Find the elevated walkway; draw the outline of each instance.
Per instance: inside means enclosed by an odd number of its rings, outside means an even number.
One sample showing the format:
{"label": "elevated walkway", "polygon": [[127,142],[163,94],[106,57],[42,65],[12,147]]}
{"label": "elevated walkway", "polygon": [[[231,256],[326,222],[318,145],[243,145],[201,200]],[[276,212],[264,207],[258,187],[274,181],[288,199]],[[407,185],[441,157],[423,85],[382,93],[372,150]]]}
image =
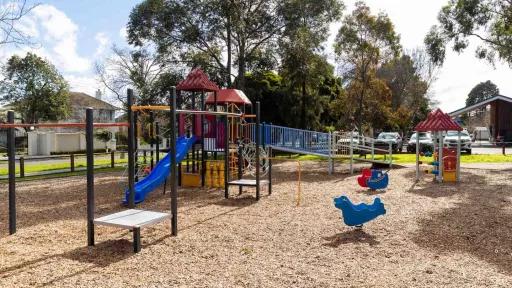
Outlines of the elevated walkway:
{"label": "elevated walkway", "polygon": [[[332,159],[350,159],[350,171],[353,171],[353,161],[390,165],[392,165],[392,148],[390,143],[387,149],[382,148],[382,142],[377,148],[375,139],[360,136],[353,132],[343,133],[331,133],[312,131],[280,126],[268,124],[261,124],[261,142],[275,150],[292,153],[324,157],[329,159],[329,171],[332,172]],[[382,159],[376,159],[376,155],[383,155]],[[364,159],[361,155],[365,155]]]}

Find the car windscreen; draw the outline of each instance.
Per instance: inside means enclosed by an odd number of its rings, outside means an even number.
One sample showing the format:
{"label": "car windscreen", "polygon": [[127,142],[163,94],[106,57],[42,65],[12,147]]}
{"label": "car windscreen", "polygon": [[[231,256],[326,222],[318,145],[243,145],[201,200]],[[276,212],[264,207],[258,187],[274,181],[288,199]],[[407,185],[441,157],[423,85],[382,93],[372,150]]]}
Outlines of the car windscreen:
{"label": "car windscreen", "polygon": [[[430,135],[427,133],[420,133],[419,135],[419,139],[422,140],[427,140],[431,139]],[[412,140],[416,140],[417,134],[418,133],[414,133],[411,137],[410,139]]]}
{"label": "car windscreen", "polygon": [[[458,131],[448,131],[446,135],[449,136],[458,136]],[[465,136],[469,137],[469,136],[468,132],[464,131],[459,132],[461,133],[461,136]]]}
{"label": "car windscreen", "polygon": [[394,139],[397,137],[394,134],[382,133],[378,135],[378,139]]}

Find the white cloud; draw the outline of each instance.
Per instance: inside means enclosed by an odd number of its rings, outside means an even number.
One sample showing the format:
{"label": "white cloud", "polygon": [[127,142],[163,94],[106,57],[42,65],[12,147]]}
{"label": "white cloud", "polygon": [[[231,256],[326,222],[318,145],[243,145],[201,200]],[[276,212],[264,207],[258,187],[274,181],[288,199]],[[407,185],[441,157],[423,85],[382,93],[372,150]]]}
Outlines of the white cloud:
{"label": "white cloud", "polygon": [[119,35],[122,39],[126,41],[128,36],[128,33],[126,27],[123,26],[119,31]]}
{"label": "white cloud", "polygon": [[39,44],[32,47],[15,47],[3,46],[0,50],[0,57],[4,60],[14,54],[23,55],[28,52],[33,52],[47,59],[57,67],[62,72],[84,72],[89,71],[92,66],[90,60],[79,55],[77,49],[77,35],[79,28],[66,14],[51,5],[45,4],[36,7],[20,21],[18,28],[32,37]]}
{"label": "white cloud", "polygon": [[95,39],[98,43],[98,47],[97,48],[94,56],[97,57],[102,56],[108,47],[110,40],[107,35],[103,32],[100,32],[95,35]]}
{"label": "white cloud", "polygon": [[35,7],[30,16],[34,18],[39,25],[42,33],[44,46],[48,47],[52,47],[50,56],[50,60],[59,68],[66,72],[82,72],[91,68],[91,62],[86,58],[77,54],[77,34],[79,29],[77,25],[61,11],[51,5],[45,4]]}
{"label": "white cloud", "polygon": [[100,86],[100,84],[98,80],[94,75],[92,76],[84,75],[86,76],[79,75],[79,76],[72,74],[67,74],[63,76],[69,83],[71,92],[72,91],[76,91],[85,93],[94,96],[96,91]]}

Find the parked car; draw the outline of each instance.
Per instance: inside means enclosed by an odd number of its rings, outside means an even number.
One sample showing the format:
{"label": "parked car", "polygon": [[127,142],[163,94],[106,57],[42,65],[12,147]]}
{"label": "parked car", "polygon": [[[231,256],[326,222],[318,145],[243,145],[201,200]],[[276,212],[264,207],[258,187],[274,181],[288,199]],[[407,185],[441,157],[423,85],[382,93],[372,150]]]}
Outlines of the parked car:
{"label": "parked car", "polygon": [[[431,133],[427,132],[419,132],[420,153],[421,152],[433,151],[434,146],[432,138]],[[416,150],[417,133],[413,133],[411,136],[409,141],[407,145],[407,151],[410,152],[415,152]]]}
{"label": "parked car", "polygon": [[486,127],[475,127],[472,134],[471,135],[471,140],[474,141],[489,141],[491,136],[488,128]]}
{"label": "parked car", "polygon": [[[458,131],[447,131],[446,135],[445,135],[443,140],[445,148],[446,147],[451,148],[455,148],[457,147],[458,139]],[[471,144],[471,138],[467,130],[460,131],[461,135],[461,151],[464,151],[470,154],[472,153]]]}
{"label": "parked car", "polygon": [[402,138],[399,133],[395,132],[381,132],[378,136],[374,143],[374,147],[381,149],[385,149],[385,150],[389,149],[390,142],[392,146],[392,150],[396,153],[402,152],[403,142]]}

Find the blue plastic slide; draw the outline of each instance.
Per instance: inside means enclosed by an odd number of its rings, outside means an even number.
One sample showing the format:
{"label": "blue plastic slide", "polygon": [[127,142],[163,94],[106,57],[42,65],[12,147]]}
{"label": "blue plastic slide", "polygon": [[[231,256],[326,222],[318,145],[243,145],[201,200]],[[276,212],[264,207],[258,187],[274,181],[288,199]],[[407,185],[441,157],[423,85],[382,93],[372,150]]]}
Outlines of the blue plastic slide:
{"label": "blue plastic slide", "polygon": [[[146,195],[160,186],[166,179],[170,172],[170,164],[171,160],[170,153],[168,153],[159,161],[149,175],[144,178],[135,184],[134,188],[135,192],[135,203],[139,203],[145,200]],[[188,138],[182,136],[177,139],[176,144],[176,164],[182,161],[186,155],[188,151],[195,142],[196,140],[195,136]],[[126,189],[125,194],[125,199],[123,202],[124,204],[128,203],[129,193],[129,189]]]}

